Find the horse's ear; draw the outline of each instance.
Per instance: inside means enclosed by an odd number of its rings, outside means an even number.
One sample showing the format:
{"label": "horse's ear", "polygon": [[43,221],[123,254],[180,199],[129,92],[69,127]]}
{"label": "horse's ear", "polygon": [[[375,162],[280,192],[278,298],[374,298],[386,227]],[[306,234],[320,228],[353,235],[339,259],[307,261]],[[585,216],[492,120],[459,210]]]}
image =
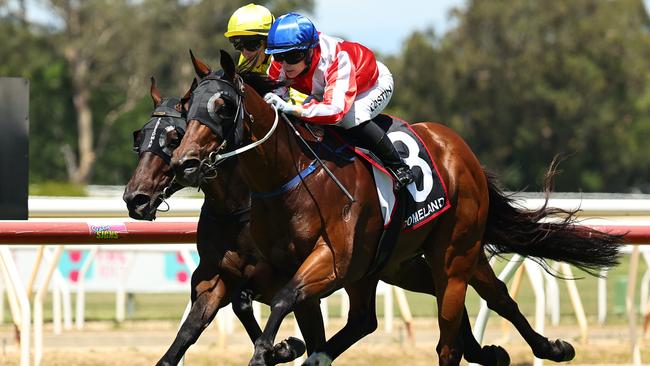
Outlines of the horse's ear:
{"label": "horse's ear", "polygon": [[190,87],[183,97],[181,98],[180,103],[182,109],[187,111],[188,109],[189,111],[189,101],[191,97],[193,92],[196,88],[198,85],[197,79],[195,77]]}
{"label": "horse's ear", "polygon": [[186,92],[184,96],[181,98],[181,102],[184,102],[189,100],[193,92],[196,88],[198,85],[197,79],[195,78],[194,78],[190,87]]}
{"label": "horse's ear", "polygon": [[204,78],[205,77],[211,73],[211,70],[209,66],[198,59],[194,56],[192,51],[190,49],[190,54],[193,65],[196,73],[200,78]]}
{"label": "horse's ear", "polygon": [[221,67],[224,72],[224,78],[230,81],[234,80],[235,72],[236,74],[236,69],[235,64],[231,56],[227,52],[222,49],[220,52],[220,59]]}
{"label": "horse's ear", "polygon": [[154,106],[154,108],[160,105],[161,101],[162,101],[162,97],[159,90],[157,89],[155,77],[151,76],[150,81],[151,79],[150,93]]}

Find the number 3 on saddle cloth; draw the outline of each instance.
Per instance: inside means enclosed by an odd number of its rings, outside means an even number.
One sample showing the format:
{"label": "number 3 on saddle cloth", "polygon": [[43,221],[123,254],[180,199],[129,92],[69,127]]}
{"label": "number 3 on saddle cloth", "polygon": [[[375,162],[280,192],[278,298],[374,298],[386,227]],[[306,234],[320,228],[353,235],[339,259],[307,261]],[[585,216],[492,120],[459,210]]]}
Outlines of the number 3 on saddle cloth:
{"label": "number 3 on saddle cloth", "polygon": [[[402,231],[410,231],[415,230],[447,210],[450,206],[447,196],[447,190],[441,179],[436,166],[428,150],[419,137],[407,122],[391,116],[381,114],[373,119],[387,134],[402,158],[411,169],[414,176],[414,181],[406,187],[409,193],[405,202],[405,213]],[[358,147],[354,149],[357,154],[372,164],[375,181],[385,227],[390,224],[394,211],[396,200],[391,174],[383,167],[378,158],[365,149]]]}
{"label": "number 3 on saddle cloth", "polygon": [[[413,182],[406,187],[408,192],[405,204],[404,219],[402,231],[410,231],[415,230],[447,210],[450,206],[447,196],[447,190],[429,151],[420,138],[407,122],[395,117],[381,114],[373,119],[387,134],[402,158],[409,166],[413,172]],[[339,127],[304,125],[316,138],[318,142],[310,141],[317,155],[323,159],[353,162],[356,157],[361,157],[371,164],[385,228],[389,226],[394,216],[397,198],[393,189],[392,175],[386,170],[380,160],[368,150],[357,145],[355,140],[347,136]],[[303,178],[315,170],[315,160],[306,171],[299,174]],[[282,191],[287,191],[287,186]]]}

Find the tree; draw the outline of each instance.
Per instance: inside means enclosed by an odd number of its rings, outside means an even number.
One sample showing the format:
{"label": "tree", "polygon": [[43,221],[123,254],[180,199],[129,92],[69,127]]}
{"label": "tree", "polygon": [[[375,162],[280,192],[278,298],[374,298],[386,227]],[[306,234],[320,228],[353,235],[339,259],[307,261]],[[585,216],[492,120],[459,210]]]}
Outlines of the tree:
{"label": "tree", "polygon": [[538,181],[541,173],[555,154],[562,153],[569,155],[557,184],[560,189],[593,191],[602,190],[629,190],[639,186],[650,179],[650,162],[639,157],[650,154],[650,145],[643,143],[648,135],[648,93],[650,38],[647,31],[650,24],[642,2],[638,0],[604,1],[577,0],[568,2],[515,1],[469,1],[467,9],[456,14],[460,25],[445,37],[442,44],[443,53],[450,55],[456,87],[452,107],[456,124],[487,166],[507,172],[506,179],[513,188]]}
{"label": "tree", "polygon": [[427,121],[447,122],[450,117],[449,105],[453,96],[453,81],[451,75],[451,65],[445,61],[445,57],[437,45],[438,40],[432,30],[424,32],[415,32],[407,39],[399,57],[388,58],[386,61],[395,78],[395,91],[387,112],[394,114],[410,122]]}

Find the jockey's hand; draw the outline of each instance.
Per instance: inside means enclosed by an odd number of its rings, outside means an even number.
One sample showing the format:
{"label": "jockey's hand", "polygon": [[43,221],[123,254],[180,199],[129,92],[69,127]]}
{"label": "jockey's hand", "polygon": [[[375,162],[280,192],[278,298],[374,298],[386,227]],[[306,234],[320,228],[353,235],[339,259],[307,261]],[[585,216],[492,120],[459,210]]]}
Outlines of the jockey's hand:
{"label": "jockey's hand", "polygon": [[300,116],[302,111],[302,106],[292,104],[284,100],[276,94],[272,93],[267,93],[264,97],[264,99],[267,103],[272,105],[279,111],[296,116]]}

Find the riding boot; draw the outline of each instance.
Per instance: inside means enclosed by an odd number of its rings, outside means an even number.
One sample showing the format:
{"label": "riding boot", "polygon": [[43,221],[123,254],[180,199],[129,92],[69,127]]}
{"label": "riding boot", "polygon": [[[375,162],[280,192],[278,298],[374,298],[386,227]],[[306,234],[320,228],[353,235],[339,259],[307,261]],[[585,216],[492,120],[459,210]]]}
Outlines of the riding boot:
{"label": "riding boot", "polygon": [[395,178],[395,190],[398,191],[405,186],[409,184],[413,181],[413,174],[410,168],[402,159],[383,129],[373,121],[369,120],[349,130],[352,133],[358,138],[365,147],[378,156],[378,157]]}

